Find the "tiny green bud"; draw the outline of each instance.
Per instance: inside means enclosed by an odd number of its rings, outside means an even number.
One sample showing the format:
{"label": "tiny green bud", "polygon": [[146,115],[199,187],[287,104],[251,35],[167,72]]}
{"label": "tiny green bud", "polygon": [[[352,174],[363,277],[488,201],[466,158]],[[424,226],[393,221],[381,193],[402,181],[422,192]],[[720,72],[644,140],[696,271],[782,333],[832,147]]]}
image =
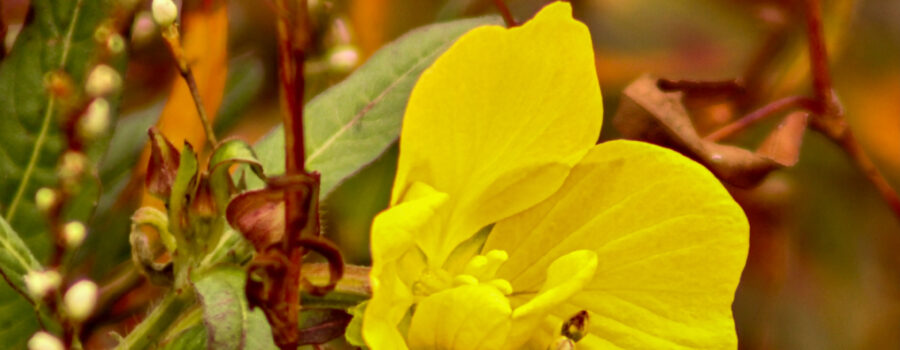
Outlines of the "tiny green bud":
{"label": "tiny green bud", "polygon": [[108,101],[102,98],[98,98],[91,102],[86,111],[79,122],[79,129],[81,136],[87,139],[93,139],[102,135],[106,132],[110,122],[110,107]]}
{"label": "tiny green bud", "polygon": [[171,0],[153,0],[152,7],[152,12],[153,18],[157,25],[164,28],[172,25],[177,18],[178,14],[178,9],[175,3]]}
{"label": "tiny green bud", "polygon": [[35,201],[37,209],[42,212],[48,212],[56,204],[57,200],[57,195],[56,191],[50,188],[44,187],[38,190],[35,195]]}
{"label": "tiny green bud", "polygon": [[71,319],[77,322],[84,321],[93,311],[96,304],[98,292],[98,286],[93,282],[89,280],[81,280],[69,288],[64,295],[64,302],[66,313]]}
{"label": "tiny green bud", "polygon": [[33,296],[36,299],[42,299],[51,292],[57,288],[58,288],[61,282],[61,276],[56,270],[47,270],[45,271],[32,271],[24,276],[24,281],[29,294]]}
{"label": "tiny green bud", "polygon": [[91,72],[88,77],[85,88],[87,94],[93,97],[99,97],[108,95],[118,90],[122,84],[122,79],[118,72],[110,66],[103,64],[99,64]]}
{"label": "tiny green bud", "polygon": [[113,33],[115,34],[110,35],[106,42],[106,47],[109,52],[117,55],[122,53],[125,49],[125,41],[123,37],[117,33]]}
{"label": "tiny green bud", "polygon": [[39,331],[32,336],[29,340],[27,344],[29,350],[64,350],[64,346],[60,339],[49,333],[44,331]]}
{"label": "tiny green bud", "polygon": [[81,222],[77,221],[71,221],[66,224],[63,228],[63,237],[66,244],[68,248],[73,249],[78,247],[82,243],[86,236],[87,232],[86,227]]}
{"label": "tiny green bud", "polygon": [[333,71],[343,73],[349,72],[356,67],[359,61],[359,52],[353,45],[342,45],[329,50],[328,61],[330,66]]}

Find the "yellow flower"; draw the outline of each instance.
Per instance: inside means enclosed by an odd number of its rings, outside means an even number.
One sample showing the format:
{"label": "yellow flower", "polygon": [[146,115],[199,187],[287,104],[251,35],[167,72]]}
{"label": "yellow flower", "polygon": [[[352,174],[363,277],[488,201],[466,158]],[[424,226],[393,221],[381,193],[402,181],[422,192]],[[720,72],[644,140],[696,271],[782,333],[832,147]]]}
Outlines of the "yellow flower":
{"label": "yellow flower", "polygon": [[558,337],[563,322],[583,309],[590,313],[589,334],[577,343],[578,349],[619,348],[628,349],[737,348],[731,305],[748,250],[748,223],[738,204],[705,168],[669,150],[638,142],[614,141],[596,145],[602,121],[602,105],[588,28],[573,19],[568,3],[553,3],[519,28],[482,27],[465,34],[422,75],[409,99],[400,140],[400,153],[390,208],[379,214],[372,225],[372,295],[363,318],[363,338],[372,349],[545,349]]}

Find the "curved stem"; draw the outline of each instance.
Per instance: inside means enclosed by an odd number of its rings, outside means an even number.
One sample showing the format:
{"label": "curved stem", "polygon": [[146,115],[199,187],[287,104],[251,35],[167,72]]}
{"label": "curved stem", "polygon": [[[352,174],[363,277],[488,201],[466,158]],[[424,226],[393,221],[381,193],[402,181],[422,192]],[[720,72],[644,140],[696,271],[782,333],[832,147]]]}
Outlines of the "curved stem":
{"label": "curved stem", "polygon": [[153,344],[172,326],[185,309],[194,303],[195,296],[191,288],[187,288],[185,292],[180,294],[173,291],[167,293],[153,311],[134,329],[128,334],[116,348],[118,350],[134,349],[137,350],[149,348]]}

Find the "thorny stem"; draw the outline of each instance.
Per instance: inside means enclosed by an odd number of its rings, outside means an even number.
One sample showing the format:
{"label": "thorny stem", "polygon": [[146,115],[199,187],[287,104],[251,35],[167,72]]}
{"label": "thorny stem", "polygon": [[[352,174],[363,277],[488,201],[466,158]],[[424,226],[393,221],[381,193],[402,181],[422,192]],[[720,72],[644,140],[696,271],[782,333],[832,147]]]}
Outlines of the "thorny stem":
{"label": "thorny stem", "polygon": [[820,0],[804,0],[810,63],[813,79],[813,87],[819,111],[815,116],[811,125],[816,129],[841,147],[873,184],[899,219],[900,217],[900,197],[883,176],[859,144],[847,125],[842,109],[832,89],[830,73],[828,69],[827,50],[824,37],[822,22]]}
{"label": "thorny stem", "polygon": [[498,10],[501,14],[508,28],[509,27],[513,27],[518,26],[508,7],[503,0],[494,0],[494,3]]}
{"label": "thorny stem", "polygon": [[792,96],[777,100],[764,106],[729,124],[705,136],[706,140],[717,142],[730,137],[745,129],[759,121],[787,110],[794,108],[800,108],[808,110],[813,110],[816,105],[816,101],[807,97],[799,96]]}
{"label": "thorny stem", "polygon": [[209,142],[214,146],[218,144],[218,142],[202,101],[199,91],[192,69],[188,63],[181,45],[179,32],[177,27],[173,24],[163,30],[162,35],[166,42],[173,56],[176,61],[180,76],[185,80],[194,101],[197,112]]}

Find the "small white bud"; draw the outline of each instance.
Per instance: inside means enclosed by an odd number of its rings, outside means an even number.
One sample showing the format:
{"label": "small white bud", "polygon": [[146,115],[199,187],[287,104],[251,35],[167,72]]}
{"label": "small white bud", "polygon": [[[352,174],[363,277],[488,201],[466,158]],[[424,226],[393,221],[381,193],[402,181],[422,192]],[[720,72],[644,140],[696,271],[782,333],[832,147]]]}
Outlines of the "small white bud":
{"label": "small white bud", "polygon": [[93,311],[96,304],[98,292],[98,286],[93,282],[89,280],[81,280],[69,288],[64,295],[64,302],[66,313],[71,319],[77,322],[84,321]]}
{"label": "small white bud", "polygon": [[66,224],[63,228],[63,237],[66,244],[69,249],[74,249],[78,247],[84,240],[86,236],[87,232],[86,227],[81,222],[77,221],[71,221]]}
{"label": "small white bud", "polygon": [[57,192],[50,188],[44,187],[38,190],[35,195],[35,201],[37,209],[42,212],[47,212],[56,204],[57,198]]}
{"label": "small white bud", "polygon": [[167,27],[173,24],[178,15],[178,9],[175,3],[171,0],[153,0],[152,7],[152,13],[154,21],[161,27]]}
{"label": "small white bud", "polygon": [[58,172],[58,176],[64,179],[73,179],[81,175],[87,166],[87,160],[84,154],[76,151],[68,151],[63,154],[61,163]]}
{"label": "small white bud", "polygon": [[357,49],[350,45],[341,45],[330,50],[328,60],[331,69],[337,72],[345,73],[350,71],[355,68],[359,61],[359,53]]}
{"label": "small white bud", "polygon": [[61,276],[56,270],[48,270],[46,271],[32,271],[24,276],[24,282],[29,293],[36,299],[43,299],[48,294],[57,288],[58,288],[61,282]]}
{"label": "small white bud", "polygon": [[108,101],[102,98],[98,98],[91,102],[86,111],[79,122],[79,129],[81,136],[87,139],[92,139],[103,135],[106,131],[110,122],[110,107]]}
{"label": "small white bud", "polygon": [[32,336],[29,340],[27,344],[29,350],[64,350],[64,346],[60,339],[51,334],[44,331],[39,331]]}
{"label": "small white bud", "polygon": [[110,66],[103,64],[99,64],[91,72],[88,77],[85,88],[87,94],[93,97],[99,97],[108,95],[118,90],[122,84],[122,79],[118,72]]}

